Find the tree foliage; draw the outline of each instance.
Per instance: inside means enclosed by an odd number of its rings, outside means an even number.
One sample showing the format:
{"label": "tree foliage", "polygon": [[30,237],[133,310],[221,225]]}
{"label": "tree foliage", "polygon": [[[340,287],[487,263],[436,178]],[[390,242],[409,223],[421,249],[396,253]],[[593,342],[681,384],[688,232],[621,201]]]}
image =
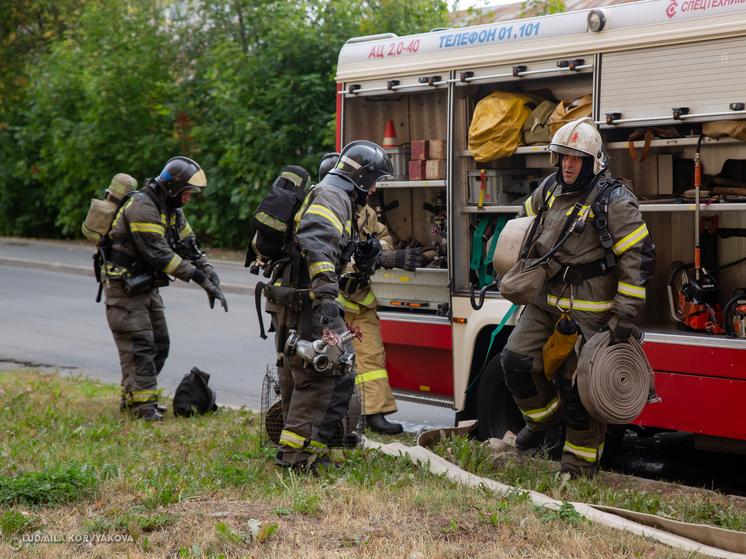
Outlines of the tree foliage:
{"label": "tree foliage", "polygon": [[525,0],[522,5],[522,10],[520,14],[520,18],[533,17],[557,13],[561,13],[566,11],[566,6],[564,0]]}
{"label": "tree foliage", "polygon": [[[35,27],[22,18],[37,9],[18,10],[13,22],[2,24],[2,52],[23,52],[14,68],[3,66],[1,79],[20,90],[0,113],[0,189],[0,233],[8,235],[76,237],[92,196],[100,196],[114,174],[124,171],[141,181],[158,173],[168,158],[182,153],[200,162],[208,178],[208,189],[187,208],[190,220],[203,241],[224,246],[242,246],[248,242],[250,214],[285,164],[299,164],[314,172],[323,152],[333,150],[336,88],[333,78],[339,49],[348,37],[384,32],[410,34],[445,25],[448,16],[444,0],[229,0],[164,2],[160,0],[19,0],[18,5],[45,6],[49,15]],[[20,41],[19,31],[29,29]]]}

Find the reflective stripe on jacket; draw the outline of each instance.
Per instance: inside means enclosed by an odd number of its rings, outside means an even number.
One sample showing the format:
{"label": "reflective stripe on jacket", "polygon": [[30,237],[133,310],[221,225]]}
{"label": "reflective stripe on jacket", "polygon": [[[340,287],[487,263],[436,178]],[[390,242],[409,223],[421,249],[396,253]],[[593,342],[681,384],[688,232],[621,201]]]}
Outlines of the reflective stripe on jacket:
{"label": "reflective stripe on jacket", "polygon": [[[169,243],[169,239],[176,240],[186,240],[195,236],[181,209],[169,209],[161,199],[156,189],[156,183],[150,180],[144,189],[130,198],[118,213],[112,225],[110,236],[112,247],[121,252],[151,266],[155,269],[185,281],[189,281],[196,266],[190,261],[184,260],[174,252]],[[126,269],[110,265],[108,271],[109,277],[113,279],[126,273]],[[208,263],[203,255],[195,262],[200,266]]]}
{"label": "reflective stripe on jacket", "polygon": [[346,263],[341,257],[352,236],[352,205],[349,194],[337,187],[322,182],[311,190],[296,217],[296,227],[294,233],[294,238],[305,260],[311,281],[311,288],[316,298],[326,295],[336,298],[338,294],[338,274],[341,274]]}
{"label": "reflective stripe on jacket", "polygon": [[[541,307],[556,310],[558,304],[564,311],[569,308],[572,300],[573,309],[571,315],[577,318],[596,319],[612,310],[617,313],[633,319],[645,303],[646,293],[645,287],[653,277],[655,265],[655,248],[646,225],[642,218],[637,200],[633,193],[622,185],[610,188],[608,208],[608,230],[613,242],[612,249],[617,259],[616,269],[607,275],[586,280],[579,286],[565,286],[561,283],[547,282],[534,303]],[[544,215],[544,221],[537,233],[537,249],[539,256],[546,254],[555,246],[573,208],[580,200],[582,192],[562,193],[560,186],[554,178],[549,181],[548,209]],[[553,257],[564,266],[576,266],[593,262],[603,258],[605,254],[593,216],[589,215],[586,229],[581,234],[572,234],[558,250]],[[518,216],[536,215],[541,204],[541,187],[532,193]],[[599,188],[597,184],[583,202],[584,209],[592,201]],[[601,179],[608,178],[608,171]]]}

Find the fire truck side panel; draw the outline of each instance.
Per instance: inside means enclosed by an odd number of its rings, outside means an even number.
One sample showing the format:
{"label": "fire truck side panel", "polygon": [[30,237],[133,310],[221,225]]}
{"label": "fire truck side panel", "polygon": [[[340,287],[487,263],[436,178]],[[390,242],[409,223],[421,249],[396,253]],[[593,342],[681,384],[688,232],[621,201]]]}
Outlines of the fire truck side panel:
{"label": "fire truck side panel", "polygon": [[650,427],[655,427],[736,439],[746,439],[746,423],[743,419],[743,403],[746,399],[746,381],[706,377],[703,376],[656,372],[656,390],[662,399],[661,403],[647,406],[633,423]]}
{"label": "fire truck side panel", "polygon": [[419,323],[415,324],[394,320],[381,319],[381,328],[387,359],[387,370],[391,386],[398,389],[430,393],[448,396],[453,396],[453,370],[451,329],[450,325]]}
{"label": "fire truck side panel", "polygon": [[726,379],[746,380],[746,352],[740,349],[734,348],[718,347],[714,345],[667,344],[647,342],[642,346],[654,371],[670,372],[707,377],[718,377]]}

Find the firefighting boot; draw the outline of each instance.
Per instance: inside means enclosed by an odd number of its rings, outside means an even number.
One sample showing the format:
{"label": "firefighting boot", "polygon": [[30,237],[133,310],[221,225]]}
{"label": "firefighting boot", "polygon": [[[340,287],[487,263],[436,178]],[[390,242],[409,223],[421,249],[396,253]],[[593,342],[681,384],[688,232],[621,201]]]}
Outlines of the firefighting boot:
{"label": "firefighting boot", "polygon": [[515,448],[519,451],[523,452],[528,451],[540,445],[544,438],[545,432],[530,431],[527,426],[524,426],[516,436],[515,441]]}
{"label": "firefighting boot", "polygon": [[163,421],[163,417],[156,408],[150,408],[141,415],[140,417],[143,421],[148,422],[159,422]]}
{"label": "firefighting boot", "polygon": [[390,435],[399,434],[403,432],[403,425],[396,423],[391,423],[387,421],[382,413],[377,413],[379,414],[366,415],[366,424],[373,432]]}

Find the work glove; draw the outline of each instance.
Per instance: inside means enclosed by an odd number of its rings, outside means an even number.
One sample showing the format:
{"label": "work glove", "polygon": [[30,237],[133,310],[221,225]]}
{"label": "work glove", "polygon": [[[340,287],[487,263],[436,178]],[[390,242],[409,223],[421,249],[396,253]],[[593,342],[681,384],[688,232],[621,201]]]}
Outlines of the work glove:
{"label": "work glove", "polygon": [[331,325],[338,316],[339,318],[339,307],[333,297],[323,297],[319,306],[319,311],[322,318],[322,324]]}
{"label": "work glove", "polygon": [[396,268],[408,271],[415,271],[417,267],[420,267],[422,263],[422,253],[417,248],[408,248],[406,249],[391,251],[383,251],[379,259],[379,263],[383,268],[388,269]]}
{"label": "work glove", "polygon": [[202,272],[206,275],[207,279],[211,281],[218,288],[220,284],[220,280],[212,265],[210,264],[204,264],[202,268]]}
{"label": "work glove", "polygon": [[222,292],[217,285],[216,285],[199,269],[195,268],[194,272],[191,279],[206,291],[211,310],[214,308],[214,303],[216,299],[220,300],[221,304],[226,312],[228,312],[228,306],[225,298]]}
{"label": "work glove", "polygon": [[632,320],[617,314],[613,314],[611,319],[602,328],[602,330],[608,330],[612,333],[611,340],[611,345],[621,342],[627,341],[633,333],[634,326]]}

